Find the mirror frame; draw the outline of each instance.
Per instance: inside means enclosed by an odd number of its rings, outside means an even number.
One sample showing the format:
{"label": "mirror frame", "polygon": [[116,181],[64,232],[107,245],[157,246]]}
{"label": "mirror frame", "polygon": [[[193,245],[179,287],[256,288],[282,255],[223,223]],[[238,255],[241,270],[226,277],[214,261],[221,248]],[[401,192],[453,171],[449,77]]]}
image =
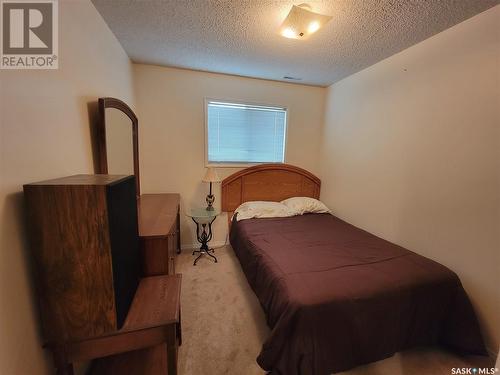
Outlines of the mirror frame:
{"label": "mirror frame", "polygon": [[132,123],[133,155],[134,172],[136,184],[136,196],[140,196],[139,152],[138,139],[138,121],[137,117],[131,108],[124,102],[118,99],[110,97],[98,98],[99,117],[97,133],[98,165],[97,174],[108,174],[107,152],[106,141],[106,119],[105,112],[106,108],[115,108],[125,113]]}

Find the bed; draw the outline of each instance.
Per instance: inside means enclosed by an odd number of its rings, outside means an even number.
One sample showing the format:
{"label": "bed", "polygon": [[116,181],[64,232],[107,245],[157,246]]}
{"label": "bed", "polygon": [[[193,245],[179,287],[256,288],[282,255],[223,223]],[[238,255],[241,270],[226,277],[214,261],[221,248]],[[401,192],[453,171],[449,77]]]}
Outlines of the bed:
{"label": "bed", "polygon": [[[485,349],[474,312],[457,275],[442,265],[355,227],[330,214],[308,214],[285,218],[251,219],[231,222],[230,241],[249,283],[262,305],[271,332],[256,360],[262,368],[274,375],[325,375],[349,369],[358,365],[386,358],[399,351],[416,346],[440,344],[464,354],[485,354]],[[231,215],[241,203],[256,200],[279,201],[296,196],[319,198],[320,180],[309,172],[287,164],[267,164],[248,168],[229,176],[222,183],[222,209]]]}

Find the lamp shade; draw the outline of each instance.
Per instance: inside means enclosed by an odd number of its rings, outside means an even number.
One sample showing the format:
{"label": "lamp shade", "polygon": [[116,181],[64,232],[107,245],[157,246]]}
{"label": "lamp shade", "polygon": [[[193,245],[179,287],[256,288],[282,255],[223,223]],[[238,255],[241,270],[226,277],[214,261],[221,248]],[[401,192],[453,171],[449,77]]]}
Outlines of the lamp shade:
{"label": "lamp shade", "polygon": [[205,175],[202,180],[204,182],[221,182],[220,178],[219,177],[215,168],[210,167],[208,168],[207,169]]}

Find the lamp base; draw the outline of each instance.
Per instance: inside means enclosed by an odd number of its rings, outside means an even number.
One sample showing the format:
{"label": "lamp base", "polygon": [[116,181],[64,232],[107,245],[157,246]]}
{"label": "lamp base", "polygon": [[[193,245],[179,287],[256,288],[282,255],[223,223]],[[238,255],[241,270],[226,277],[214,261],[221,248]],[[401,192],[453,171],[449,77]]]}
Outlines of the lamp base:
{"label": "lamp base", "polygon": [[215,196],[211,194],[210,194],[206,196],[206,200],[207,206],[206,210],[210,211],[214,210],[213,204],[215,201]]}

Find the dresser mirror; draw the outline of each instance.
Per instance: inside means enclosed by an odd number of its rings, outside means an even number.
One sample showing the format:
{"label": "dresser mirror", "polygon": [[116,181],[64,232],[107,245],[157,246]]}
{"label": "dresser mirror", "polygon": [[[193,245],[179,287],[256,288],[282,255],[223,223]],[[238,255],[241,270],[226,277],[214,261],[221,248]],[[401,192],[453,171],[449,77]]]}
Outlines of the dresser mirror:
{"label": "dresser mirror", "polygon": [[119,99],[113,98],[99,98],[98,104],[99,108],[98,141],[98,146],[99,160],[97,173],[101,174],[124,175],[135,175],[136,179],[136,184],[137,196],[140,196],[139,166],[138,160],[138,121],[136,115],[128,105]]}

